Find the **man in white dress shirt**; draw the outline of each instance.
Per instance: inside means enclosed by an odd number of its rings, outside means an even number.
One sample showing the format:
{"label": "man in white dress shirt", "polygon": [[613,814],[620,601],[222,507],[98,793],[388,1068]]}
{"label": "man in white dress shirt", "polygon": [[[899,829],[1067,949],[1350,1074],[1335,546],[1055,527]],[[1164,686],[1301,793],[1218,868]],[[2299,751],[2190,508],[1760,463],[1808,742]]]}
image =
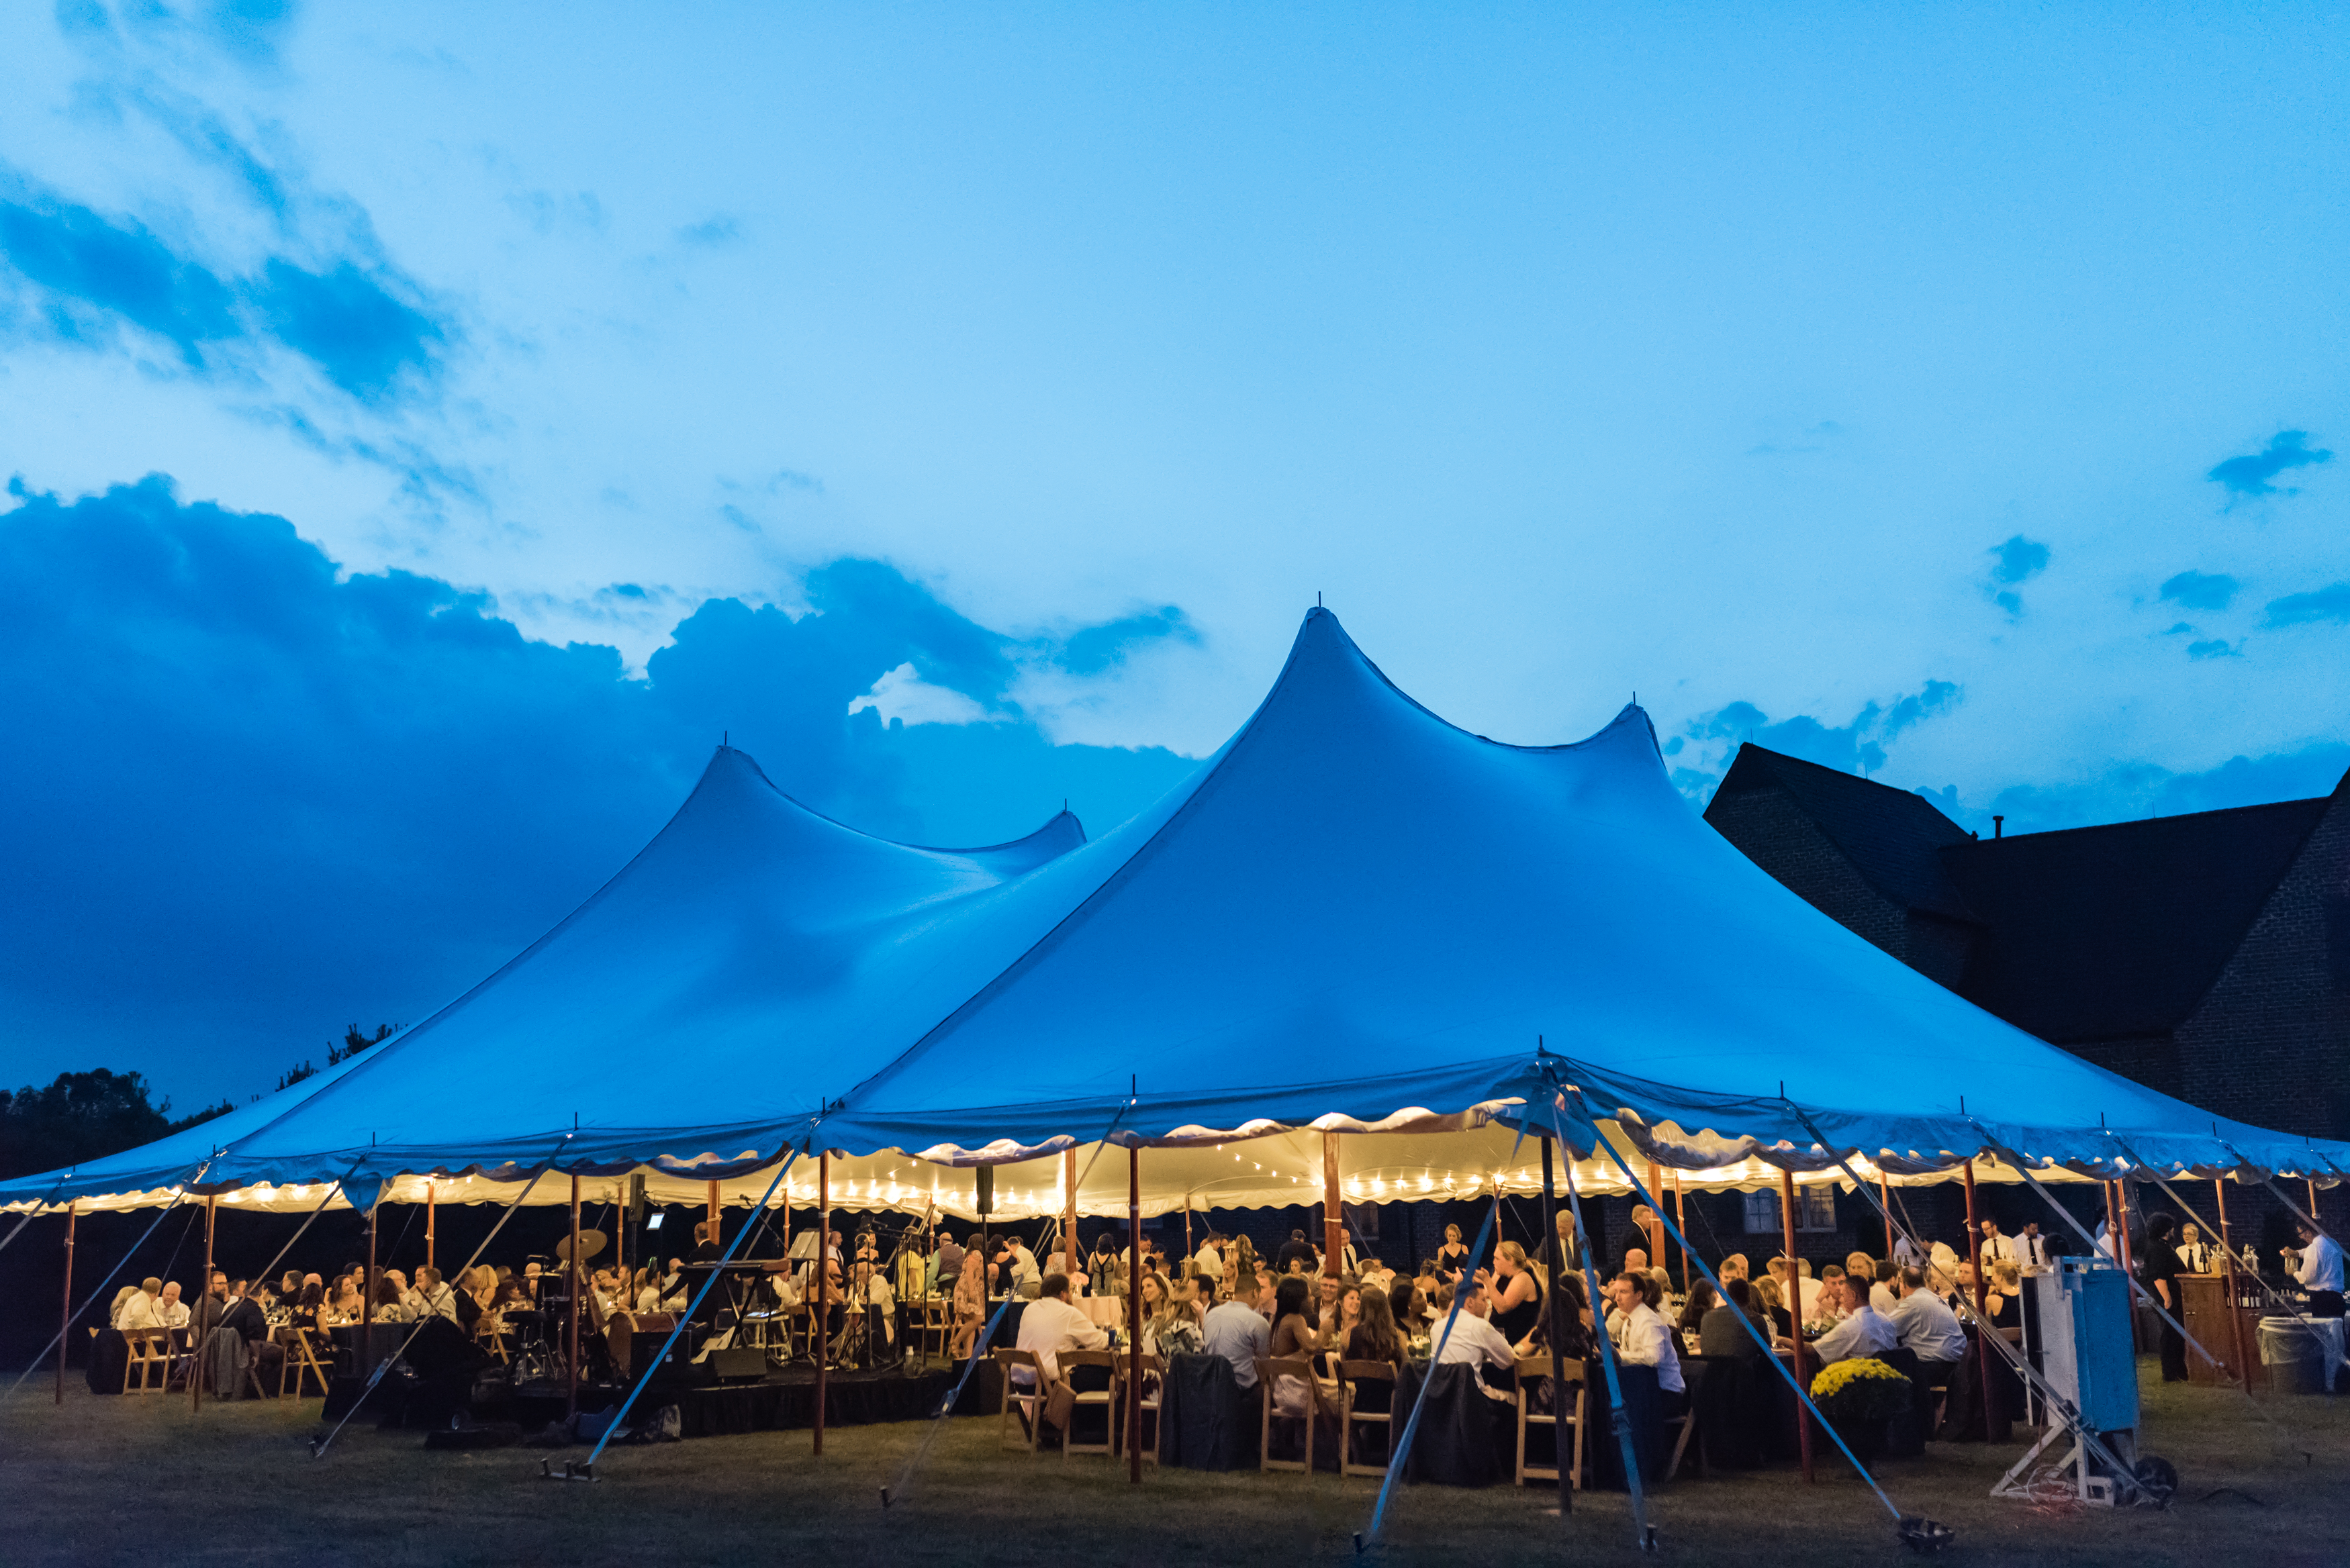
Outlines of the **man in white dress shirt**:
{"label": "man in white dress shirt", "polygon": [[2002,1234],[1999,1222],[1987,1215],[1980,1221],[1981,1240],[1980,1246],[1981,1255],[1985,1263],[2000,1259],[2016,1262],[2020,1268],[2026,1261],[2026,1255],[2014,1240]]}
{"label": "man in white dress shirt", "polygon": [[2345,1264],[2343,1250],[2330,1238],[2319,1233],[2308,1220],[2296,1221],[2296,1231],[2302,1241],[2294,1277],[2309,1295],[2309,1315],[2314,1318],[2342,1318],[2345,1314]]}
{"label": "man in white dress shirt", "polygon": [[[1056,1272],[1043,1279],[1038,1298],[1024,1308],[1017,1341],[1019,1349],[1034,1353],[1048,1384],[1059,1380],[1058,1355],[1065,1350],[1100,1349],[1108,1344],[1108,1334],[1068,1300],[1069,1284],[1066,1276]],[[1025,1366],[1012,1368],[1014,1385],[1033,1388],[1035,1380]]]}
{"label": "man in white dress shirt", "polygon": [[159,1326],[174,1329],[186,1327],[190,1319],[190,1310],[182,1298],[182,1286],[175,1281],[164,1283],[154,1308]]}
{"label": "man in white dress shirt", "polygon": [[1886,1316],[1896,1332],[1898,1345],[1918,1355],[1923,1376],[1930,1386],[1946,1386],[1951,1370],[1963,1358],[1967,1343],[1964,1330],[1955,1314],[1928,1287],[1921,1271],[1905,1268],[1896,1276],[1895,1286],[1898,1298],[1894,1311]]}
{"label": "man in white dress shirt", "polygon": [[125,1303],[119,1325],[125,1332],[151,1330],[170,1326],[161,1321],[158,1311],[162,1285],[159,1278],[150,1277],[142,1281],[140,1291]]}
{"label": "man in white dress shirt", "polygon": [[1829,1288],[1839,1293],[1845,1315],[1836,1324],[1812,1343],[1812,1347],[1823,1367],[1843,1360],[1874,1356],[1898,1347],[1898,1334],[1889,1321],[1870,1305],[1865,1284],[1847,1276],[1828,1282]]}

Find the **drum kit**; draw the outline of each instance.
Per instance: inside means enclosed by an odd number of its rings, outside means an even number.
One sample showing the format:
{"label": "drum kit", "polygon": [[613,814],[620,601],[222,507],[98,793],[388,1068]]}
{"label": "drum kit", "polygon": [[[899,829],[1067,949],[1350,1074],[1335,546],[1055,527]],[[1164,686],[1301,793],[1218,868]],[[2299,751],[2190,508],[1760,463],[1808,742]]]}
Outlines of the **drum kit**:
{"label": "drum kit", "polygon": [[[536,1255],[527,1261],[541,1264],[539,1294],[535,1308],[509,1308],[503,1316],[506,1327],[517,1336],[513,1375],[517,1383],[564,1384],[568,1368],[562,1346],[571,1305],[572,1238],[567,1237],[558,1241],[553,1256]],[[600,1231],[588,1230],[578,1233],[578,1262],[583,1268],[608,1246],[608,1239]],[[583,1316],[589,1303],[582,1300]]]}

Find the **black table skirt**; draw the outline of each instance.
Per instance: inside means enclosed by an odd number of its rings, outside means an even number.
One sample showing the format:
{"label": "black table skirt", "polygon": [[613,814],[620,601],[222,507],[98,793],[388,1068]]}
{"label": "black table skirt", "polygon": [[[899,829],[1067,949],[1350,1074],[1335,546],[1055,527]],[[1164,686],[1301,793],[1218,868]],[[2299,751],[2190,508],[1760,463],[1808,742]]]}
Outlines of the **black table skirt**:
{"label": "black table skirt", "polygon": [[99,1330],[93,1342],[85,1374],[88,1386],[93,1394],[117,1396],[122,1394],[128,1358],[127,1344],[120,1331],[109,1327]]}
{"label": "black table skirt", "polygon": [[[681,1390],[663,1401],[679,1405],[682,1437],[692,1438],[812,1427],[816,1406],[813,1376],[789,1382]],[[953,1378],[945,1372],[931,1372],[914,1377],[890,1372],[868,1375],[837,1373],[827,1379],[826,1425],[843,1426],[924,1419],[934,1416]]]}

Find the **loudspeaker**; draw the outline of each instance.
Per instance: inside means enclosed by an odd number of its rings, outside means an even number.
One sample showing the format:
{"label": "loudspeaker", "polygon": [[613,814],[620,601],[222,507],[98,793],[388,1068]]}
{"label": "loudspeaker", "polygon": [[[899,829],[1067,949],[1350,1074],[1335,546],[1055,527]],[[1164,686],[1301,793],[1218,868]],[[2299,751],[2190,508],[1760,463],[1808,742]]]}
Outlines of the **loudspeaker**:
{"label": "loudspeaker", "polygon": [[700,1364],[703,1382],[712,1384],[730,1384],[762,1381],[768,1371],[765,1351],[754,1347],[712,1349]]}
{"label": "loudspeaker", "polygon": [[992,1214],[993,1210],[993,1166],[976,1167],[976,1211],[983,1216]]}

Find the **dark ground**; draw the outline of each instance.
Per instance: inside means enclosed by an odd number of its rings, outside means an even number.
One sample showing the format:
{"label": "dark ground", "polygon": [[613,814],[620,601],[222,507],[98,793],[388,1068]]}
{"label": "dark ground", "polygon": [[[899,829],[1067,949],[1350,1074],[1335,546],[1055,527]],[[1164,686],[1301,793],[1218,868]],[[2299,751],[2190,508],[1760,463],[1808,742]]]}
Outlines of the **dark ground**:
{"label": "dark ground", "polygon": [[[804,1430],[608,1450],[594,1485],[538,1480],[541,1449],[427,1453],[421,1433],[349,1428],[324,1461],[309,1457],[318,1403],[257,1402],[190,1409],[184,1398],[94,1397],[74,1382],[60,1410],[37,1377],[0,1409],[0,1563],[20,1565],[231,1563],[254,1565],[494,1564],[681,1568],[776,1562],[1107,1564],[1350,1559],[1378,1485],[1367,1478],[1149,1471],[1138,1491],[1110,1460],[997,1451],[993,1419],[956,1418],[898,1505],[884,1513],[878,1490],[901,1469],[923,1434],[916,1425],[835,1429],[819,1461]],[[2148,1384],[2146,1448],[2175,1462],[2183,1485],[2169,1511],[2049,1511],[1986,1495],[2023,1447],[1933,1446],[1924,1459],[1888,1462],[1881,1479],[1897,1503],[1958,1527],[1944,1563],[2299,1568],[2350,1563],[2350,1399],[2263,1400],[2278,1425],[2262,1420],[2238,1392]],[[1848,1469],[1825,1465],[1814,1487],[1787,1469],[1680,1481],[1653,1497],[1666,1561],[1687,1565],[1907,1562],[1887,1514]],[[1382,1557],[1388,1563],[1636,1562],[1625,1498],[1587,1492],[1566,1525],[1543,1512],[1548,1490],[1467,1491],[1399,1487]]]}

